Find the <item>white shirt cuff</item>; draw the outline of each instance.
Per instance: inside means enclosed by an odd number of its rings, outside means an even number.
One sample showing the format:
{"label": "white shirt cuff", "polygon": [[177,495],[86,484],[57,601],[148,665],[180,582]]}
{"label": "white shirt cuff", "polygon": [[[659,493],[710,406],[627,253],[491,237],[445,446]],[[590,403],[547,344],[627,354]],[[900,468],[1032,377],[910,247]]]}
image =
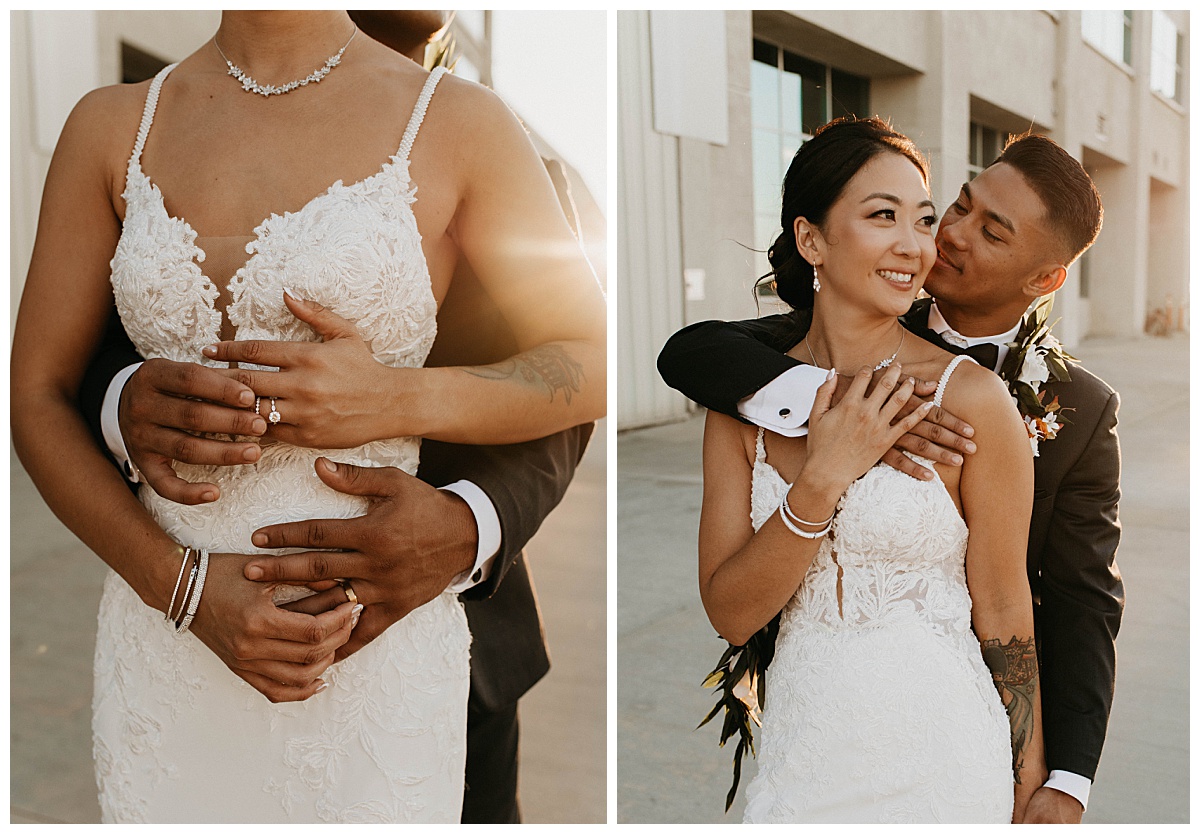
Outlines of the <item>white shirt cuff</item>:
{"label": "white shirt cuff", "polygon": [[119,427],[119,403],[122,390],[127,381],[142,363],[138,362],[123,369],[114,376],[109,385],[102,403],[101,416],[101,424],[102,434],[108,449],[118,463],[126,479],[133,483],[140,483],[140,474],[131,461]]}
{"label": "white shirt cuff", "polygon": [[1090,779],[1068,771],[1058,770],[1052,770],[1044,786],[1049,787],[1067,794],[1078,800],[1086,812],[1086,810],[1092,784]]}
{"label": "white shirt cuff", "polygon": [[498,515],[492,502],[485,492],[474,483],[464,479],[440,488],[459,496],[467,503],[475,518],[478,534],[478,546],[476,560],[474,566],[456,576],[447,590],[456,594],[461,593],[488,579],[496,556],[500,549],[502,538]]}
{"label": "white shirt cuff", "polygon": [[738,410],[740,415],[751,422],[786,437],[798,437],[808,434],[807,424],[817,390],[828,378],[829,371],[808,365],[800,365],[785,372],[739,403]]}

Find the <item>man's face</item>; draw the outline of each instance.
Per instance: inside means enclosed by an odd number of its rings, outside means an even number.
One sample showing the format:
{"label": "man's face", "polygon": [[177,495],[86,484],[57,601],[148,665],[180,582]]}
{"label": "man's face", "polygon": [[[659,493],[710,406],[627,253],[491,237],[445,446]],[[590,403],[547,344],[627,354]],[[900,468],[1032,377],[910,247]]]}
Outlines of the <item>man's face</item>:
{"label": "man's face", "polygon": [[944,312],[974,319],[997,318],[1003,326],[996,333],[1008,329],[1032,299],[1024,291],[1027,280],[1055,261],[1055,241],[1045,226],[1045,206],[1017,170],[1002,162],[986,169],[969,183],[963,185],[957,200],[945,211],[936,236],[938,257],[925,283],[925,290],[937,300],[939,308]]}

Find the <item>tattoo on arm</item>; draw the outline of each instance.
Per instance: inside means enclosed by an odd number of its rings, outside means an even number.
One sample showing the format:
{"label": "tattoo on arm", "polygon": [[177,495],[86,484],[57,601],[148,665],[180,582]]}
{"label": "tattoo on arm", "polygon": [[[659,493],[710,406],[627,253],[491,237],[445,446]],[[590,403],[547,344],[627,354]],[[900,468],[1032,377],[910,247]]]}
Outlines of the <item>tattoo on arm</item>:
{"label": "tattoo on arm", "polygon": [[997,638],[981,641],[983,657],[992,674],[994,682],[1005,705],[1010,723],[1014,779],[1020,785],[1025,750],[1034,728],[1035,703],[1038,696],[1038,669],[1034,638],[1023,640],[1014,637],[1003,647]]}
{"label": "tattoo on arm", "polygon": [[487,366],[462,368],[468,373],[484,379],[503,380],[518,377],[528,384],[548,389],[551,402],[562,391],[567,405],[571,402],[572,394],[579,392],[583,377],[582,364],[574,359],[565,349],[558,345],[548,344],[522,353],[512,358]]}

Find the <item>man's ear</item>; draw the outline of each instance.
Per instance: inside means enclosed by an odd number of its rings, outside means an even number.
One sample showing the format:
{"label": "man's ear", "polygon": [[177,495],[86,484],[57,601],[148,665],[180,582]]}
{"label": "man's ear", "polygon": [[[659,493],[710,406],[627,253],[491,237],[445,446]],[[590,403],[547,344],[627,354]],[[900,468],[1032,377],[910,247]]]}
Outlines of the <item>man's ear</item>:
{"label": "man's ear", "polygon": [[803,217],[797,217],[794,223],[794,232],[798,250],[801,256],[811,265],[815,267],[823,264],[822,250],[824,245],[824,240],[818,228]]}
{"label": "man's ear", "polygon": [[1067,267],[1061,264],[1052,264],[1040,268],[1034,276],[1027,280],[1024,288],[1025,294],[1031,298],[1043,297],[1059,289],[1065,281],[1067,276]]}

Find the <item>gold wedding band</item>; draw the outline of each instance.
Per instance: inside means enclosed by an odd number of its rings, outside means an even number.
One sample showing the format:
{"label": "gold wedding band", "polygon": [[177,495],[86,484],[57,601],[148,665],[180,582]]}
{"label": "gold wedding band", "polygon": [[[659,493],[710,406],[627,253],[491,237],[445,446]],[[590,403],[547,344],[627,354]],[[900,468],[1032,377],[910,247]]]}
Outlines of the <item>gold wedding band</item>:
{"label": "gold wedding band", "polygon": [[339,581],[343,589],[347,596],[349,602],[358,605],[359,603],[357,596],[350,584],[349,580],[343,579]]}

